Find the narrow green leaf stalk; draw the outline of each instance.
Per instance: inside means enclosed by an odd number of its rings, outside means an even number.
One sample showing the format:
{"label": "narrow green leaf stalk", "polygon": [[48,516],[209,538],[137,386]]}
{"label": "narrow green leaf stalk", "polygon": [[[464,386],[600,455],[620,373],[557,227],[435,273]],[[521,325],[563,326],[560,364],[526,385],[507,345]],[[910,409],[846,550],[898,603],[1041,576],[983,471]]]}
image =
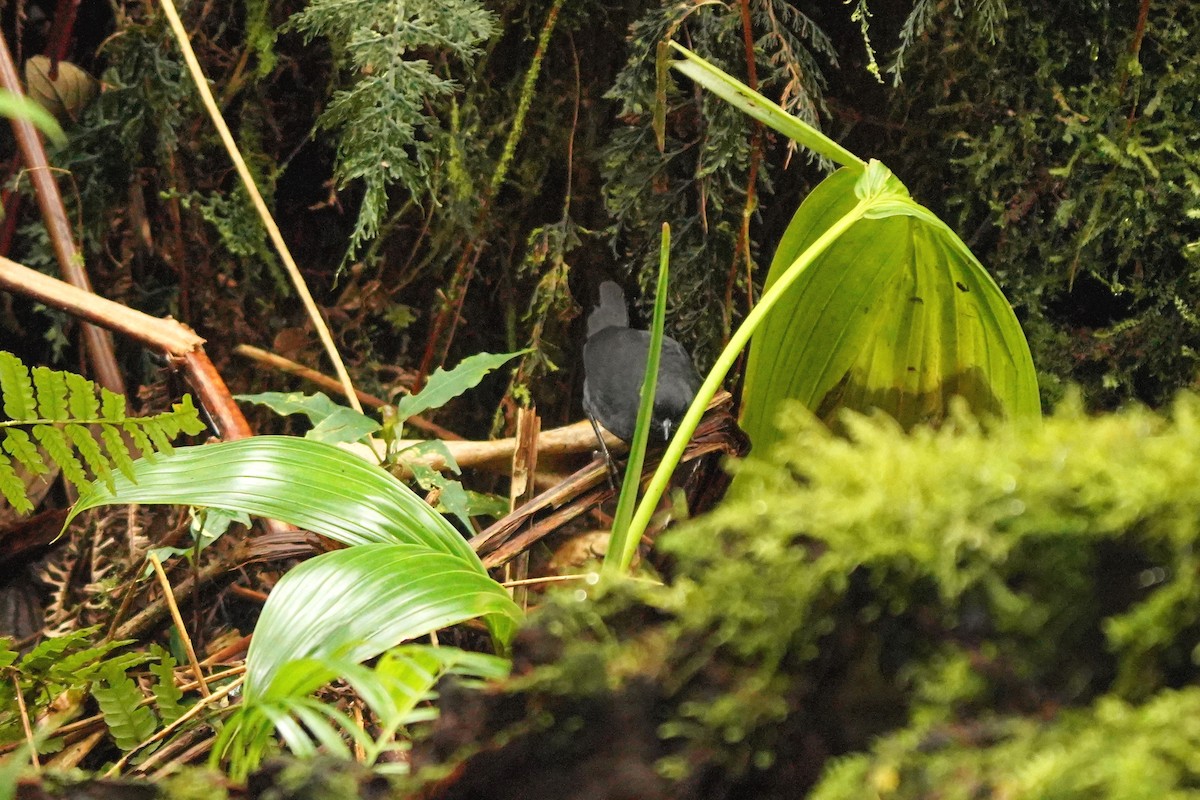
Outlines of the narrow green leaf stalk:
{"label": "narrow green leaf stalk", "polygon": [[[781,298],[809,265],[852,226],[866,215],[880,198],[869,194],[857,203],[853,209],[835,223],[805,250],[779,279],[764,294],[735,332],[708,374],[670,443],[657,470],[653,476],[638,507],[626,536],[636,542],[643,535],[675,469],[678,464],[708,405],[719,389],[741,350],[746,346],[751,336]],[[625,573],[632,562],[633,549],[621,554],[618,570]]]}
{"label": "narrow green leaf stalk", "polygon": [[696,54],[672,41],[671,46],[688,60],[673,62],[672,67],[750,116],[821,156],[842,166],[864,169],[867,163],[817,129],[785,111],[779,106],[717,68]]}
{"label": "narrow green leaf stalk", "polygon": [[650,430],[665,323],[665,315],[669,267],[670,225],[663,222],[660,249],[660,265],[656,289],[654,314],[638,413],[608,549],[604,561],[604,570],[609,573],[625,571],[631,562],[642,533],[631,537],[630,522],[633,515]]}

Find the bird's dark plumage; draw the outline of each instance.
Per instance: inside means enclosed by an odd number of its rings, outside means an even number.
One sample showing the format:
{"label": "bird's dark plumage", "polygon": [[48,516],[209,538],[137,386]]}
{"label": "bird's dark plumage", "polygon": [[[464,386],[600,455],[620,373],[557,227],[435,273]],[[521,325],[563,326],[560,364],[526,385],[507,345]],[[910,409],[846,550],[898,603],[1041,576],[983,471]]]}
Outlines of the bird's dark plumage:
{"label": "bird's dark plumage", "polygon": [[[584,348],[585,383],[583,404],[588,416],[625,442],[632,438],[635,426],[650,339],[649,331],[630,329],[624,296],[619,286],[611,281],[600,286],[600,303],[588,317],[588,338]],[[652,419],[651,437],[667,440],[693,400],[700,382],[689,355],[676,340],[664,335],[661,353]]]}

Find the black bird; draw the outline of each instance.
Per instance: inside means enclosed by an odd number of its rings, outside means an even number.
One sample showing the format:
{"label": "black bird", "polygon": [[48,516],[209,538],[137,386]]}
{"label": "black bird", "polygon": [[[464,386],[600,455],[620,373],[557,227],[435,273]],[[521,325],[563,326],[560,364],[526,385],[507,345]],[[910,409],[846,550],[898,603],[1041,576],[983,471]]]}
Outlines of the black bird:
{"label": "black bird", "polygon": [[[582,404],[594,428],[599,424],[625,442],[629,442],[633,437],[651,335],[649,331],[630,329],[628,313],[623,292],[615,282],[607,281],[600,285],[600,303],[587,319],[588,337],[583,349],[585,376]],[[701,381],[686,350],[673,337],[663,337],[653,410],[651,436],[667,441],[694,398]],[[597,437],[604,443],[597,428]]]}

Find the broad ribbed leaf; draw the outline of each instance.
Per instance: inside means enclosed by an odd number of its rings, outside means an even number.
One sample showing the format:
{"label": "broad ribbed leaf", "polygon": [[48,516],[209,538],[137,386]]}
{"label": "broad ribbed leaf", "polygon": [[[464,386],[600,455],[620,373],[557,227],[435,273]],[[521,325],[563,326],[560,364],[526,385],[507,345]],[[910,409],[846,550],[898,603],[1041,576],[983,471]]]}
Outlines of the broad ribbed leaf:
{"label": "broad ribbed leaf", "polygon": [[951,396],[961,395],[976,412],[1025,416],[1041,412],[1036,379],[1029,349],[1016,317],[998,287],[960,239],[940,220],[908,197],[906,189],[875,161],[866,173],[844,169],[827,178],[801,205],[778,248],[765,287],[772,286],[822,233],[869,196],[870,210],[803,270],[753,337],[745,384],[742,424],[756,447],[769,446],[776,436],[772,418],[782,400],[795,398],[827,420],[841,408],[885,410],[904,425],[943,418]]}
{"label": "broad ribbed leaf", "polygon": [[108,504],[178,504],[227,509],[284,521],[315,532],[348,545],[401,542],[415,544],[459,558],[469,569],[487,575],[478,558],[450,523],[388,472],[332,445],[296,437],[262,436],[221,443],[177,448],[171,456],[158,455],[153,463],[141,458],[132,465],[136,483],[121,474],[113,475],[114,491],[96,482],[86,487],[72,509],[70,519],[85,510]]}
{"label": "broad ribbed leaf", "polygon": [[[306,561],[286,574],[271,593],[259,619],[247,658],[246,702],[269,700],[274,693],[272,683],[282,666],[293,659],[334,657],[360,663],[402,642],[469,619],[483,616],[497,640],[506,644],[522,614],[502,586],[460,558],[413,544],[371,544],[323,554]],[[295,685],[277,688],[286,694],[296,693]]]}

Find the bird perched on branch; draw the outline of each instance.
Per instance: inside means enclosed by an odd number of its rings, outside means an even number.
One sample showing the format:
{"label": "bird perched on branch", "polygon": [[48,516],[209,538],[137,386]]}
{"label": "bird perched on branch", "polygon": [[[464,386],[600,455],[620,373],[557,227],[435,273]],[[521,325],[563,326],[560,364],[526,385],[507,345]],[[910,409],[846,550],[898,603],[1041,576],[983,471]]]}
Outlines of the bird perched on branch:
{"label": "bird perched on branch", "polygon": [[[600,285],[600,303],[587,318],[588,337],[583,349],[585,374],[583,406],[604,447],[597,423],[627,443],[633,438],[651,335],[649,331],[631,329],[624,295],[617,283],[606,281]],[[694,398],[700,381],[688,352],[673,337],[663,337],[652,417],[651,438],[667,441]]]}

